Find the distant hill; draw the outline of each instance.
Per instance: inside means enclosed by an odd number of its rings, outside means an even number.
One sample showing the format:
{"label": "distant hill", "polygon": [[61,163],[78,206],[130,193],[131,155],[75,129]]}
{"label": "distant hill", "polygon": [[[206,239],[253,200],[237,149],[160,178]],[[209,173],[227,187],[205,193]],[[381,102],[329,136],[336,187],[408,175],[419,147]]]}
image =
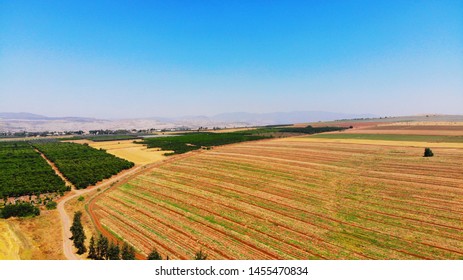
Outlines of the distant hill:
{"label": "distant hill", "polygon": [[370,114],[351,114],[316,111],[295,111],[293,112],[285,112],[263,113],[260,114],[256,113],[237,112],[233,113],[224,113],[210,117],[211,120],[226,122],[243,122],[266,125],[277,124],[286,124],[321,121],[331,121],[341,119],[364,118],[373,118],[378,116]]}
{"label": "distant hill", "polygon": [[4,113],[0,112],[0,119],[9,120],[27,120],[31,121],[46,120],[58,120],[67,121],[86,122],[93,121],[98,120],[94,118],[78,117],[50,117],[42,115],[35,114],[22,112],[19,113],[5,112]]}
{"label": "distant hill", "polygon": [[48,119],[48,117],[41,115],[34,114],[30,113],[26,113],[22,112],[18,113],[4,112],[5,113],[0,112],[0,119],[7,119],[26,120],[31,120]]}
{"label": "distant hill", "polygon": [[[213,116],[186,116],[175,118],[167,118],[159,117],[132,119],[122,119],[114,120],[79,117],[50,117],[28,113],[0,113],[0,131],[28,131],[32,132],[43,131],[67,131],[105,129],[115,130],[120,129],[146,129],[155,128],[160,129],[186,126],[193,129],[200,127],[233,127],[256,126],[280,124],[307,123],[323,121],[332,121],[346,119],[362,119],[367,122],[380,120],[377,116],[370,114],[350,114],[316,111],[297,111],[293,112],[255,113],[238,112],[218,114]],[[382,118],[381,121],[395,122],[400,121],[463,121],[463,116],[439,115],[425,115],[423,116],[411,116]]]}
{"label": "distant hill", "polygon": [[[296,111],[292,112],[256,113],[236,112],[226,113],[210,116],[186,116],[174,118],[157,117],[147,118],[141,118],[138,120],[154,120],[160,122],[172,123],[185,122],[187,123],[204,122],[205,124],[213,122],[228,123],[241,123],[251,125],[263,125],[289,123],[311,122],[318,121],[328,121],[340,119],[355,118],[367,118],[376,117],[375,115],[367,114],[348,114],[327,112],[315,111]],[[29,113],[11,113],[7,112],[5,113],[0,113],[0,119],[9,120],[27,120],[31,121],[40,120],[56,120],[81,122],[104,121],[108,121],[91,118],[81,117],[51,117]],[[134,122],[136,119],[132,119]]]}

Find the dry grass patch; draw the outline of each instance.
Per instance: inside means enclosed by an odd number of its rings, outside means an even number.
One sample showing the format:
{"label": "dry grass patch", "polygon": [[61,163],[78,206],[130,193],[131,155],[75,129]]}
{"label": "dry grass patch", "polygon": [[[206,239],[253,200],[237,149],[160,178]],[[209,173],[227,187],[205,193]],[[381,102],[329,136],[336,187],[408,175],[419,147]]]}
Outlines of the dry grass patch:
{"label": "dry grass patch", "polygon": [[51,210],[47,211],[43,210],[40,216],[32,218],[10,218],[8,220],[17,237],[21,240],[19,255],[21,259],[46,260],[58,260],[65,259],[62,249],[62,239],[61,222],[57,210]]}
{"label": "dry grass patch", "polygon": [[20,250],[24,250],[27,248],[27,244],[23,244],[23,243],[12,228],[9,222],[5,220],[0,220],[0,260],[17,260],[21,259]]}

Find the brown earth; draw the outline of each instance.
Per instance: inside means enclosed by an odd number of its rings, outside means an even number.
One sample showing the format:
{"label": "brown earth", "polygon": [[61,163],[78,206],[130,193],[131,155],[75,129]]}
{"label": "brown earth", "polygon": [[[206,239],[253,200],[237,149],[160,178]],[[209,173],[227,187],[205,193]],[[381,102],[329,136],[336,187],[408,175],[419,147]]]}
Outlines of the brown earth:
{"label": "brown earth", "polygon": [[463,136],[463,126],[459,125],[439,125],[421,124],[405,125],[397,124],[395,125],[380,125],[372,127],[368,127],[353,129],[346,131],[346,133],[354,133],[377,134],[390,134],[413,135],[440,135],[459,136]]}
{"label": "brown earth", "polygon": [[434,149],[436,156],[432,158],[422,158],[422,148],[403,146],[399,143],[389,146],[347,143],[304,141],[302,137],[235,144],[216,148],[212,150],[154,165],[145,172],[135,175],[92,201],[88,209],[98,225],[115,238],[127,241],[145,255],[155,247],[164,255],[176,259],[191,259],[196,251],[202,249],[208,253],[211,259],[457,259],[463,257],[463,237],[459,234],[463,229],[463,177],[460,164],[463,160],[463,149],[439,147]]}

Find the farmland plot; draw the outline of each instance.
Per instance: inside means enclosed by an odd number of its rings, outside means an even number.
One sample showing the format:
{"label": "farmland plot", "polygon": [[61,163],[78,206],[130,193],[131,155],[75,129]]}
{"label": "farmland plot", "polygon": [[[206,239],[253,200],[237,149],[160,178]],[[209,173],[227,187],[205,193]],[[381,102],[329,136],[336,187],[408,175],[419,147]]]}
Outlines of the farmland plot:
{"label": "farmland plot", "polygon": [[68,190],[65,184],[49,165],[31,145],[25,142],[2,142],[0,145],[0,197],[17,197],[27,195],[35,195],[44,193],[63,192]]}
{"label": "farmland plot", "polygon": [[122,158],[132,162],[136,164],[147,164],[151,163],[165,159],[164,153],[172,151],[162,151],[155,149],[148,149],[145,145],[133,143],[133,140],[128,140],[124,141],[111,141],[89,142],[88,145],[96,149],[104,149],[108,153],[112,154],[120,158]]}
{"label": "farmland plot", "polygon": [[463,160],[463,149],[451,148],[434,148],[434,158],[422,158],[423,149],[418,147],[369,145],[349,143],[305,141],[289,139],[242,143],[218,148],[157,166],[103,195],[90,205],[91,212],[105,231],[132,244],[145,256],[155,247],[162,255],[175,259],[192,259],[198,249],[206,251],[211,259],[458,259],[463,257],[463,174],[461,164]]}
{"label": "farmland plot", "polygon": [[79,189],[85,188],[102,180],[109,178],[123,170],[128,169],[134,166],[132,162],[119,158],[102,150],[98,150],[86,145],[82,145],[74,143],[69,143],[52,142],[48,143],[35,143],[34,146],[44,154],[48,159],[52,161],[65,177]]}

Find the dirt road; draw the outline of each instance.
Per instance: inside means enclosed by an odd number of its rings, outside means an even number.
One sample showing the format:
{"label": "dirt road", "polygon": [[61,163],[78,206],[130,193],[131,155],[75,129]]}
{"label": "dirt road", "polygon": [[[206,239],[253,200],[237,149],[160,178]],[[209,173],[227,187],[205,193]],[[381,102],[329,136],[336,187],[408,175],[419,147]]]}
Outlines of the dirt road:
{"label": "dirt road", "polygon": [[60,200],[57,205],[57,209],[59,213],[61,221],[62,226],[63,246],[63,251],[66,258],[70,260],[79,260],[80,258],[74,253],[75,249],[70,238],[72,235],[70,231],[71,223],[71,218],[65,210],[65,206],[66,202],[86,193],[92,192],[98,188],[102,189],[109,187],[114,183],[127,177],[139,171],[144,166],[136,166],[131,169],[122,172],[94,186],[81,190],[74,190],[69,193]]}
{"label": "dirt road", "polygon": [[[148,172],[153,167],[176,160],[196,155],[204,151],[198,150],[183,154],[170,157],[164,160],[144,165],[138,165],[128,170],[123,171],[116,175],[95,185],[82,190],[78,190],[74,189],[59,200],[57,206],[61,221],[62,226],[63,246],[63,251],[66,258],[70,260],[77,260],[82,259],[74,253],[75,249],[70,238],[72,235],[70,231],[71,223],[72,219],[65,210],[65,204],[69,201],[79,196],[93,191],[99,188],[102,194],[107,189],[112,186],[126,182],[134,176],[141,174],[139,173]],[[91,207],[95,200],[92,199],[89,206],[89,210],[90,216],[99,231],[104,235],[111,238],[110,233],[106,232],[94,218],[92,214]]]}

